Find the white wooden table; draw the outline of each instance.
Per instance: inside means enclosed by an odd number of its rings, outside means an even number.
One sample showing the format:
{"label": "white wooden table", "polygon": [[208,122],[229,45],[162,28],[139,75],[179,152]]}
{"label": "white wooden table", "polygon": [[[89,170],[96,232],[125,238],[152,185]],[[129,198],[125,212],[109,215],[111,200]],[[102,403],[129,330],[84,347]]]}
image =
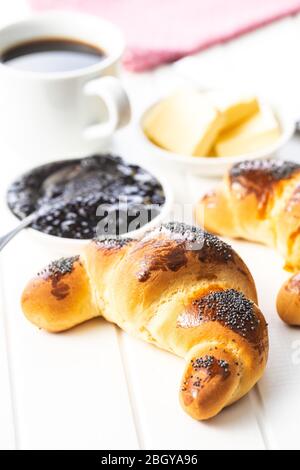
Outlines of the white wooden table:
{"label": "white wooden table", "polygon": [[[275,297],[279,287],[287,275],[282,269],[282,261],[276,254],[264,247],[244,242],[232,242],[233,246],[242,256],[251,269],[257,284],[261,309],[265,314],[270,326],[271,350],[267,371],[258,386],[240,402],[221,413],[218,417],[206,423],[195,422],[182,411],[178,403],[178,388],[183,366],[181,359],[131,338],[113,326],[101,320],[92,321],[64,334],[50,335],[33,327],[23,317],[19,304],[20,293],[26,281],[47,262],[51,259],[51,253],[45,251],[24,233],[14,240],[1,255],[0,334],[0,448],[27,449],[300,449],[300,330],[284,326],[275,313]],[[136,117],[148,101],[180,84],[186,78],[196,80],[204,86],[241,86],[251,88],[280,99],[296,113],[300,108],[300,16],[284,20],[242,38],[150,73],[136,75],[124,74],[124,80],[131,96]],[[8,182],[28,164],[2,147],[0,130],[1,169],[0,174],[1,202],[1,232],[8,228],[9,220],[5,214],[4,193]],[[143,161],[143,150],[136,141],[133,121],[132,129],[121,131],[114,144],[115,150],[133,160]],[[214,182],[183,176],[178,197],[185,192],[185,202],[193,201]],[[11,0],[0,4],[0,22],[3,23],[28,13],[25,0]],[[300,159],[300,139],[296,137],[282,151],[282,157]]]}

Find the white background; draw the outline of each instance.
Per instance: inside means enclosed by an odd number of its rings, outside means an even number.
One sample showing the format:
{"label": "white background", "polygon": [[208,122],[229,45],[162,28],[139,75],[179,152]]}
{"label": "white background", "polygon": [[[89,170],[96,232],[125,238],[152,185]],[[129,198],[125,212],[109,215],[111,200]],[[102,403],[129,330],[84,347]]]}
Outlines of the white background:
{"label": "white background", "polygon": [[[259,294],[260,306],[270,324],[271,352],[267,370],[260,384],[245,398],[209,422],[201,423],[192,420],[181,409],[178,403],[178,388],[184,362],[174,356],[131,338],[113,326],[101,320],[95,320],[64,334],[51,335],[37,329],[24,319],[19,304],[20,294],[26,281],[51,258],[52,253],[44,249],[24,233],[14,240],[1,255],[0,334],[0,448],[25,449],[130,449],[135,448],[154,449],[277,449],[300,448],[300,330],[289,328],[281,323],[275,311],[275,299],[279,287],[287,275],[282,269],[282,261],[276,254],[264,247],[244,242],[232,243],[248,264],[255,278]],[[232,86],[252,89],[283,102],[295,115],[300,114],[300,16],[284,20],[231,42],[149,73],[136,75],[124,73],[123,79],[131,97],[134,109],[134,118],[131,128],[120,132],[114,143],[114,148],[127,158],[142,162],[146,151],[137,140],[135,126],[136,118],[146,104],[154,98],[169,91],[187,78],[195,80],[204,86]],[[0,146],[1,232],[6,231],[12,222],[5,212],[4,195],[8,182],[24,168],[30,166],[30,158],[14,155],[1,145],[1,132],[0,128]],[[196,200],[213,182],[182,175],[176,182],[176,194],[185,203]],[[0,24],[4,23],[27,14],[29,10],[24,0],[0,1]],[[281,152],[282,157],[296,159],[300,157],[299,137],[295,137]]]}

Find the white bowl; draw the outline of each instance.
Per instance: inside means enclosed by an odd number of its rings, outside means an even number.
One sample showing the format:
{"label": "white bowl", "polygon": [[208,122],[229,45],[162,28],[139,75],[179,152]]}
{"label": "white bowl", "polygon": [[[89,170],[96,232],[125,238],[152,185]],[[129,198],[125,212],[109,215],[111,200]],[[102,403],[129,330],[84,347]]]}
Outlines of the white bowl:
{"label": "white bowl", "polygon": [[151,166],[157,166],[161,168],[167,169],[179,172],[187,172],[194,175],[205,176],[221,176],[233,165],[238,162],[248,160],[257,160],[275,157],[280,148],[289,141],[295,131],[295,122],[292,116],[280,105],[273,103],[269,103],[279,123],[281,130],[281,136],[271,145],[260,149],[254,152],[230,157],[196,157],[178,154],[165,150],[151,142],[145,134],[143,128],[144,121],[147,115],[157,103],[157,101],[144,111],[138,123],[138,137],[143,146],[148,148],[151,158]]}
{"label": "white bowl", "polygon": [[[50,235],[32,228],[24,229],[29,237],[39,244],[43,249],[48,250],[52,257],[71,256],[77,255],[81,253],[84,246],[92,240],[86,239],[74,239],[66,238]],[[173,192],[166,178],[156,175],[154,171],[147,169],[158,181],[161,185],[163,189],[165,197],[165,202],[162,207],[160,213],[149,222],[139,229],[121,235],[120,238],[138,238],[150,229],[164,222],[169,221],[169,216],[171,213],[173,205]],[[7,206],[7,210],[15,225],[17,225],[20,221]],[[142,169],[146,169],[140,165]]]}

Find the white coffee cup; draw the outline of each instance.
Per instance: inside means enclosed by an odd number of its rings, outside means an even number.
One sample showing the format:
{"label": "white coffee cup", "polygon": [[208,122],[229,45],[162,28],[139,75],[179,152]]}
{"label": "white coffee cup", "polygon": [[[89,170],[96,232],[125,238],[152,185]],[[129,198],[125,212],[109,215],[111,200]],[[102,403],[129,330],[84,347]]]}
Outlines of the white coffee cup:
{"label": "white coffee cup", "polygon": [[67,12],[50,12],[33,16],[0,29],[0,54],[14,45],[39,38],[63,38],[79,40],[101,48],[105,53],[105,57],[93,65],[73,71],[44,73],[15,69],[7,63],[0,63],[0,137],[2,142],[21,157],[30,155],[31,161],[45,161],[45,159],[72,156],[80,156],[103,150],[107,145],[114,132],[128,123],[130,119],[130,105],[127,95],[118,78],[120,62],[124,49],[124,40],[118,29],[107,21],[83,14]]}

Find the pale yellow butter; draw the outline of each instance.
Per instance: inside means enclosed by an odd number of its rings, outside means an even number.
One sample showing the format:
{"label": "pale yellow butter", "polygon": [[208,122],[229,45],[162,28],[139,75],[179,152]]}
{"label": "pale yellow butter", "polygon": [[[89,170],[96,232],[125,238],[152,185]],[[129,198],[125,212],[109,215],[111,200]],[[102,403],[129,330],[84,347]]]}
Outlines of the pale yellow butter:
{"label": "pale yellow butter", "polygon": [[159,102],[148,114],[143,123],[144,131],[148,138],[156,144],[165,149],[175,153],[194,156],[205,156],[209,153],[224,122],[223,117],[216,109],[213,105],[210,99],[196,91],[190,90],[183,90]]}
{"label": "pale yellow butter", "polygon": [[270,107],[266,105],[261,105],[258,113],[248,120],[242,123],[242,124],[220,134],[214,146],[213,154],[220,157],[241,155],[253,152],[273,144],[280,136],[281,132],[279,124]]}
{"label": "pale yellow butter", "polygon": [[239,95],[232,93],[216,92],[212,92],[209,96],[215,106],[219,112],[223,114],[224,120],[222,131],[226,131],[242,123],[250,118],[259,112],[260,108],[258,99],[254,96],[244,95]]}

